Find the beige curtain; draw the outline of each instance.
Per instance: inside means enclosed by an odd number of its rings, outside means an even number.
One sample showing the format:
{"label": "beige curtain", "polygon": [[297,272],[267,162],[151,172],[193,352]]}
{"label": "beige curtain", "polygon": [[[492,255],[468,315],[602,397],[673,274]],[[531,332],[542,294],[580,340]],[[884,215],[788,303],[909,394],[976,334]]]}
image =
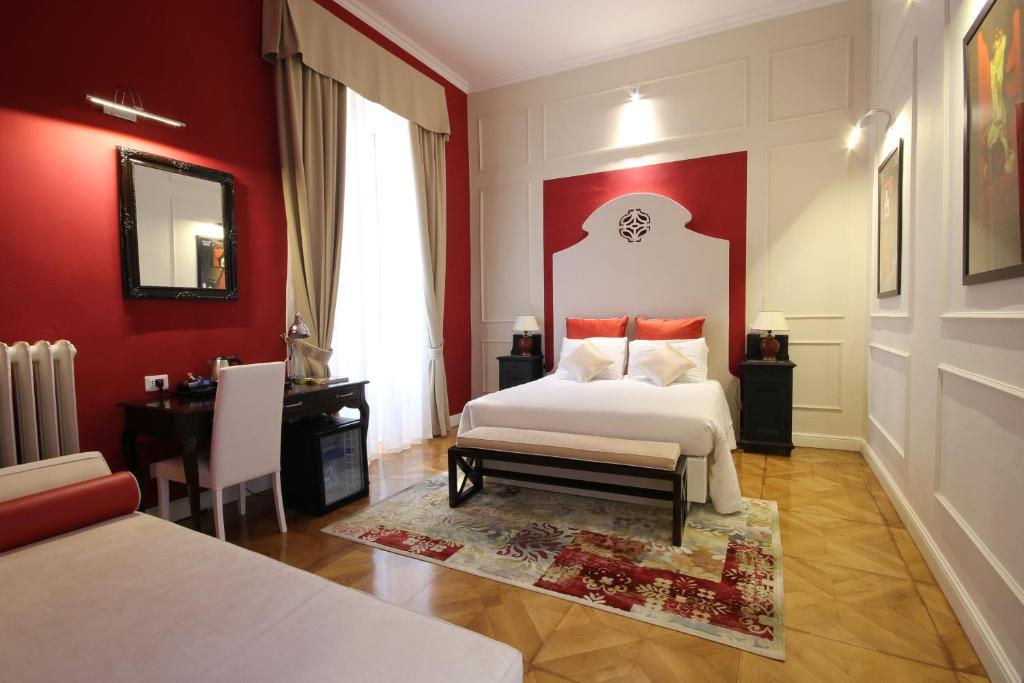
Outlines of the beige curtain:
{"label": "beige curtain", "polygon": [[445,264],[445,208],[444,145],[450,126],[444,88],[336,17],[313,0],[263,0],[262,56],[275,64],[280,147],[291,256],[292,280],[297,312],[304,316],[312,336],[301,346],[311,375],[326,377],[334,322],[343,213],[345,114],[345,86],[411,121],[424,233],[424,256],[428,278],[427,309],[430,333],[434,434],[446,434],[448,427],[448,408],[443,356],[443,315]]}
{"label": "beige curtain", "polygon": [[449,405],[443,353],[443,332],[446,262],[446,207],[445,144],[447,136],[427,130],[414,123],[410,123],[414,166],[421,220],[420,225],[423,248],[424,269],[426,281],[424,289],[428,328],[430,360],[428,386],[432,387],[433,395],[430,402],[433,434],[438,436],[447,434],[449,425]]}
{"label": "beige curtain", "polygon": [[280,149],[293,288],[297,313],[302,315],[310,330],[310,338],[299,343],[308,374],[314,377],[328,377],[338,284],[342,230],[345,156],[345,122],[346,90],[344,85],[305,66],[298,55],[275,61],[275,76]]}
{"label": "beige curtain", "polygon": [[345,85],[362,96],[431,131],[446,134],[451,133],[444,88],[437,82],[409,65],[337,17],[313,0],[264,0],[263,15],[262,52],[267,60],[284,60],[297,55],[306,66]]}

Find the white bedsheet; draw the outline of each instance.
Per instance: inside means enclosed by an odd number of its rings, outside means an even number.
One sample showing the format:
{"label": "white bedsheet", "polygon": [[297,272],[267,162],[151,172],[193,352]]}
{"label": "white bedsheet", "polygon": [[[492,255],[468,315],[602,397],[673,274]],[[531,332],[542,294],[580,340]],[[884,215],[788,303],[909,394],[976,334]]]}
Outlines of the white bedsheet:
{"label": "white bedsheet", "polygon": [[522,657],[514,648],[459,627],[383,601],[249,551],[144,514],[135,513],[0,554],[0,682],[25,683],[60,681],[146,682],[201,681],[218,682],[285,681],[292,683],[379,683],[416,681],[426,683],[522,683]]}
{"label": "white bedsheet", "polygon": [[462,412],[459,433],[481,426],[503,427],[572,433],[631,439],[677,442],[686,455],[709,455],[709,494],[718,513],[732,513],[744,508],[731,451],[736,445],[729,409],[722,387],[715,381],[675,384],[664,387],[629,379],[596,381],[581,383],[549,375],[539,380],[477,398],[469,402]]}

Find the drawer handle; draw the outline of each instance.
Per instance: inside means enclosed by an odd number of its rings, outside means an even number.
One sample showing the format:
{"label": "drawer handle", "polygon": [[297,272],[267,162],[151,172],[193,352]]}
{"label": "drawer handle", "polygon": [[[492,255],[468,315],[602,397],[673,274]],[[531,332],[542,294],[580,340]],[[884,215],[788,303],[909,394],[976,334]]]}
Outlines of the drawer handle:
{"label": "drawer handle", "polygon": [[298,402],[284,405],[285,408],[292,408],[301,407],[303,404],[302,400]]}
{"label": "drawer handle", "polygon": [[350,397],[354,395],[354,392],[349,392],[345,393],[340,393],[335,395],[335,399],[340,399]]}

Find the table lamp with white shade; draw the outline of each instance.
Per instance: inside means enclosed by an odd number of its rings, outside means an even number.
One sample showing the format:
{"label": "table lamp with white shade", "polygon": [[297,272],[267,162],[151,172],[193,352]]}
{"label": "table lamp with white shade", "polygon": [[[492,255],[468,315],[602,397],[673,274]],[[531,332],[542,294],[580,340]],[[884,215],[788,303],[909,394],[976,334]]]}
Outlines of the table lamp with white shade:
{"label": "table lamp with white shade", "polygon": [[513,332],[522,334],[519,340],[518,355],[533,355],[534,343],[532,333],[539,332],[540,328],[536,317],[532,315],[517,315],[513,323]]}
{"label": "table lamp with white shade", "polygon": [[779,341],[773,336],[773,332],[789,332],[788,322],[781,311],[766,310],[758,312],[751,326],[751,330],[766,332],[766,336],[761,338],[759,346],[763,361],[776,361],[780,346]]}

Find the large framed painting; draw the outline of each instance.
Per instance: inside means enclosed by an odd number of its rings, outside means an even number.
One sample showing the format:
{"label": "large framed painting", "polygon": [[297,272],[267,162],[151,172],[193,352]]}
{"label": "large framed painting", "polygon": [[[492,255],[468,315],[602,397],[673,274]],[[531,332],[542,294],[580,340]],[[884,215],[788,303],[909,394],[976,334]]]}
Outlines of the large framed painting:
{"label": "large framed painting", "polygon": [[901,288],[902,234],[902,171],[903,143],[902,138],[896,147],[886,158],[878,168],[878,230],[877,297],[882,298],[900,295]]}
{"label": "large framed painting", "polygon": [[1024,276],[1024,191],[1021,184],[1024,173],[1024,83],[1022,79],[1021,12],[1024,0],[989,0],[965,36],[963,40],[965,81],[963,269],[963,284],[970,285],[1008,278]]}

